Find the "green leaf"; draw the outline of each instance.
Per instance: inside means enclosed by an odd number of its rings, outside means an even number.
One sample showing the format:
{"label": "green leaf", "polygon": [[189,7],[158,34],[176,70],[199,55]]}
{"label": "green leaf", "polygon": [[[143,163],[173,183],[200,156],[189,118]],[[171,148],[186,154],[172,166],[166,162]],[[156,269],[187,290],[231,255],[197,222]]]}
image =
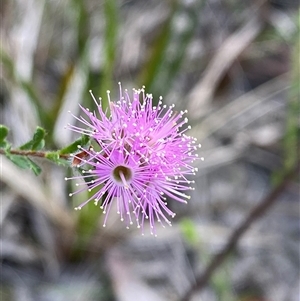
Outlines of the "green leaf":
{"label": "green leaf", "polygon": [[1,142],[0,143],[0,148],[4,149],[8,149],[10,146],[10,144],[5,140]]}
{"label": "green leaf", "polygon": [[7,127],[3,125],[0,125],[0,144],[5,141],[6,138],[8,134],[8,130],[9,131]]}
{"label": "green leaf", "polygon": [[31,150],[32,144],[32,140],[31,140],[27,142],[18,148],[21,150]]}
{"label": "green leaf", "polygon": [[43,148],[45,144],[44,138],[46,134],[44,129],[38,126],[34,134],[33,139],[27,142],[20,147],[21,150],[39,150]]}
{"label": "green leaf", "polygon": [[89,137],[85,135],[84,134],[81,138],[75,141],[71,144],[64,148],[59,151],[59,155],[67,154],[71,154],[77,152],[78,152],[78,146],[86,146],[89,142]]}
{"label": "green leaf", "polygon": [[7,137],[9,131],[7,127],[3,125],[0,125],[0,148],[4,149],[8,149],[10,146],[10,144],[6,141],[6,137]]}
{"label": "green leaf", "polygon": [[60,158],[60,156],[59,151],[54,151],[56,152],[50,152],[46,153],[45,158],[46,158],[51,161],[58,165],[62,165],[67,167],[71,165],[70,164],[68,160],[66,159]]}
{"label": "green leaf", "polygon": [[27,158],[28,159],[30,164],[30,168],[34,173],[37,177],[41,172],[43,170],[33,161],[31,159]]}
{"label": "green leaf", "polygon": [[25,157],[17,155],[9,154],[11,153],[7,152],[6,153],[7,158],[13,162],[14,164],[23,169],[29,169],[30,167],[29,161],[27,157]]}
{"label": "green leaf", "polygon": [[27,157],[16,155],[11,154],[8,150],[6,153],[6,157],[21,169],[29,169],[33,171],[35,175],[39,175],[41,173],[41,169],[37,164]]}
{"label": "green leaf", "polygon": [[45,159],[46,158],[56,163],[60,160],[59,153],[57,152],[49,152],[45,155]]}
{"label": "green leaf", "polygon": [[35,134],[34,132],[33,141],[32,150],[39,150],[43,148],[45,144],[45,140],[44,140],[46,133],[44,129],[40,127],[37,127]]}

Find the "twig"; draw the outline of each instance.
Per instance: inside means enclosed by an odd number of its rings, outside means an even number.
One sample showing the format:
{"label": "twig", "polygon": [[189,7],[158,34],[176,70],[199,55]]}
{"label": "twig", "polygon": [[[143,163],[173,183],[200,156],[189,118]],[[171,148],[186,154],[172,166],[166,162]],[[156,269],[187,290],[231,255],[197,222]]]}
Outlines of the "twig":
{"label": "twig", "polygon": [[[43,158],[47,158],[47,154],[50,152],[37,151],[27,150],[19,150],[15,149],[13,150],[9,150],[9,153],[14,155],[27,156],[38,157]],[[59,157],[65,159],[71,158],[70,157],[70,155],[68,154],[59,154]],[[5,155],[5,151],[2,149],[0,149],[0,154],[1,154]]]}
{"label": "twig", "polygon": [[182,301],[188,301],[195,292],[201,290],[207,283],[210,279],[212,275],[220,266],[226,258],[236,247],[238,242],[252,224],[258,219],[264,215],[267,211],[275,202],[279,196],[284,190],[293,178],[299,171],[300,162],[299,159],[294,169],[287,173],[285,177],[280,184],[275,187],[249,214],[247,218],[235,229],[222,251],[214,256],[202,274],[197,278],[195,283],[185,295],[183,296]]}

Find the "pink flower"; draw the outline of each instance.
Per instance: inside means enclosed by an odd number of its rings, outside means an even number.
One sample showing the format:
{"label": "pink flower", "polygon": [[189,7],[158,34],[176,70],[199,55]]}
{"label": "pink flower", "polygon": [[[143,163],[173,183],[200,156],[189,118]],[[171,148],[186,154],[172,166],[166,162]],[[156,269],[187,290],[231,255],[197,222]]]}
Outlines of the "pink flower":
{"label": "pink flower", "polygon": [[140,90],[133,90],[133,97],[129,95],[126,89],[124,95],[120,85],[120,98],[116,103],[109,100],[110,108],[110,115],[102,110],[101,106],[92,95],[98,110],[98,114],[82,107],[82,110],[88,118],[73,116],[83,124],[86,128],[68,125],[68,128],[78,133],[88,135],[96,145],[88,150],[81,148],[85,154],[84,159],[76,155],[77,161],[82,162],[78,165],[82,174],[68,179],[85,179],[85,183],[77,184],[85,186],[69,195],[71,196],[84,190],[95,191],[95,195],[74,209],[80,209],[93,199],[96,205],[100,202],[105,215],[104,228],[112,205],[115,201],[118,213],[127,226],[135,223],[138,228],[143,228],[144,220],[149,220],[151,233],[155,233],[155,222],[171,224],[170,219],[176,215],[168,207],[166,201],[168,197],[176,201],[184,203],[190,198],[185,192],[192,189],[189,185],[193,182],[187,179],[190,175],[194,175],[197,170],[192,166],[192,162],[199,157],[196,153],[199,146],[194,138],[188,136],[184,133],[191,127],[182,128],[187,122],[187,118],[183,118],[184,112],[177,113],[173,111],[174,105],[169,107],[162,105],[161,98],[157,106],[152,106],[152,94],[145,94],[144,88]]}

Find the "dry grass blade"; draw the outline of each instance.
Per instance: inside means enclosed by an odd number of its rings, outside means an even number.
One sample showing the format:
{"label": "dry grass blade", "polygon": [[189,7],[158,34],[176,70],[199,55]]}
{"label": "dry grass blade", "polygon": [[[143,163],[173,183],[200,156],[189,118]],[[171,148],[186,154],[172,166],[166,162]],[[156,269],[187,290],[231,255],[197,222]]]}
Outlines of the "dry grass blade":
{"label": "dry grass blade", "polygon": [[209,64],[204,73],[203,77],[198,84],[194,87],[189,96],[189,109],[191,118],[197,119],[195,118],[202,116],[206,113],[201,107],[210,101],[217,86],[225,73],[233,63],[236,58],[240,55],[251,42],[255,39],[262,29],[263,23],[257,16],[254,16],[246,25],[226,39],[224,43],[217,52]]}
{"label": "dry grass blade", "polygon": [[37,179],[27,172],[21,170],[8,160],[4,156],[1,159],[1,167],[2,171],[0,174],[0,179],[10,187],[14,191],[21,196],[28,200],[34,207],[38,208],[55,224],[61,227],[66,230],[70,230],[74,227],[74,222],[70,213],[66,210],[60,206],[53,200],[51,200],[43,190],[41,184],[37,183]]}
{"label": "dry grass blade", "polygon": [[206,118],[199,124],[194,126],[190,132],[190,134],[196,137],[200,140],[202,140],[224,126],[227,122],[240,115],[245,113],[249,109],[262,103],[263,102],[268,100],[277,94],[286,90],[290,87],[287,81],[287,75],[285,74],[272,80],[245,94],[233,101],[228,105],[224,107],[218,111],[210,115]]}
{"label": "dry grass blade", "polygon": [[16,25],[14,29],[11,34],[12,41],[14,42],[15,46],[14,50],[16,54],[15,59],[15,72],[20,76],[22,80],[30,81],[31,79],[34,61],[34,53],[35,53],[38,41],[39,30],[40,30],[42,19],[45,1],[38,1],[32,0],[30,1],[24,1],[22,5],[20,5],[20,9],[23,9],[23,13],[19,15],[22,17]]}

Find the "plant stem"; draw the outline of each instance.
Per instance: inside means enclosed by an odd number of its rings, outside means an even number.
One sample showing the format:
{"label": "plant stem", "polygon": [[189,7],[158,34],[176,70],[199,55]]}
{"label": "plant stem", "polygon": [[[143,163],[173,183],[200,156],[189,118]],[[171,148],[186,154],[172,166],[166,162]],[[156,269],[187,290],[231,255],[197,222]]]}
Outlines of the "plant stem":
{"label": "plant stem", "polygon": [[200,291],[208,282],[214,272],[218,269],[228,256],[236,247],[238,243],[241,238],[253,223],[265,214],[271,207],[275,202],[294,177],[299,171],[299,167],[300,163],[298,158],[298,161],[294,168],[289,172],[285,176],[280,184],[276,185],[266,197],[256,206],[233,232],[227,242],[222,251],[214,256],[211,261],[201,275],[198,276],[194,284],[186,293],[181,300],[184,301],[188,301],[196,291]]}
{"label": "plant stem", "polygon": [[[25,156],[30,156],[34,157],[47,158],[47,154],[49,154],[49,152],[37,151],[28,150],[24,150],[12,149],[14,150],[9,150],[9,153],[14,155]],[[71,156],[68,154],[59,154],[59,157],[63,159],[67,159]],[[0,154],[6,155],[5,154],[5,150],[1,149],[0,150]]]}

